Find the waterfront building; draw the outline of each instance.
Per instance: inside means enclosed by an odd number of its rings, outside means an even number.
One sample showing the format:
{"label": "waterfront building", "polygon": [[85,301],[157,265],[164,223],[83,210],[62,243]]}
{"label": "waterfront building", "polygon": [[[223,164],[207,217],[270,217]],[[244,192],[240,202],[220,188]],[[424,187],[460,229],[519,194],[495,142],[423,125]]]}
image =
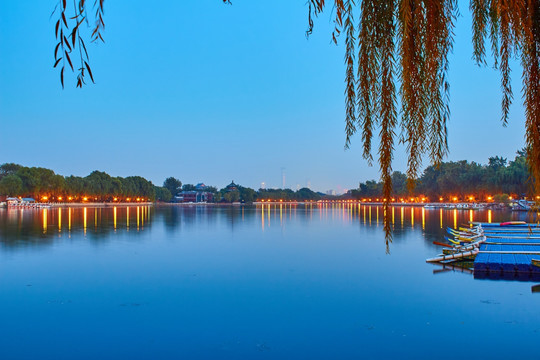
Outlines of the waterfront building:
{"label": "waterfront building", "polygon": [[182,203],[204,203],[213,202],[214,198],[214,194],[210,191],[206,191],[207,187],[204,183],[200,183],[195,186],[195,190],[186,191],[182,191],[173,198],[173,202]]}
{"label": "waterfront building", "polygon": [[227,185],[225,189],[226,189],[227,192],[233,191],[237,191],[238,189],[238,185],[233,182],[235,181],[232,181],[231,184]]}

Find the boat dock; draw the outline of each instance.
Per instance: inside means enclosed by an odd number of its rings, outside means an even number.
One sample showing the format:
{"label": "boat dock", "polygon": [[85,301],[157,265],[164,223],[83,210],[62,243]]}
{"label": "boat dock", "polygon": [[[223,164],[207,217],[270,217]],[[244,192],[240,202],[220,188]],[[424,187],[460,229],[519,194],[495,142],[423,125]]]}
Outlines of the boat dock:
{"label": "boat dock", "polygon": [[446,229],[451,237],[446,237],[447,243],[435,242],[444,247],[443,254],[425,261],[430,262],[458,266],[461,262],[470,268],[471,260],[474,259],[472,270],[476,278],[497,278],[527,280],[540,280],[540,227],[536,224],[527,224],[518,222],[492,224],[472,223],[472,228]]}

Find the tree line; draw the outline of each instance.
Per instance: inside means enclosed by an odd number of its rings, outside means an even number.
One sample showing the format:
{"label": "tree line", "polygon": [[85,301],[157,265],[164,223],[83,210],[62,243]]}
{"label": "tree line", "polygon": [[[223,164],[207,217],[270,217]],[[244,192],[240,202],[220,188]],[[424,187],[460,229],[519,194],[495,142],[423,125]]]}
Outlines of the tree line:
{"label": "tree line", "polygon": [[[95,170],[86,177],[72,176],[62,176],[49,169],[40,167],[27,167],[12,163],[0,164],[0,195],[18,197],[30,197],[40,201],[60,202],[79,201],[97,201],[101,202],[116,201],[156,201],[169,202],[182,191],[192,191],[198,189],[192,184],[184,184],[178,179],[170,177],[165,180],[162,186],[156,186],[150,181],[140,176],[114,177],[104,172]],[[262,199],[291,201],[289,200],[320,200],[321,195],[306,188],[301,189],[295,192],[289,189],[261,189],[257,191],[251,188],[238,185],[233,189],[226,187],[219,190],[213,186],[205,186],[204,191],[212,193],[214,197],[214,202],[243,202],[248,203]]]}
{"label": "tree line", "polygon": [[[11,163],[0,165],[0,195],[30,197],[40,200],[55,201],[82,201],[85,197],[89,201],[136,201],[136,200],[169,202],[182,191],[196,191],[196,186],[192,184],[184,184],[178,179],[170,177],[165,180],[162,186],[156,186],[141,176],[114,177],[104,172],[94,171],[86,177],[60,175],[49,169],[38,167],[28,167]],[[392,172],[393,198],[427,198],[427,201],[451,200],[455,198],[468,201],[471,196],[476,200],[484,201],[505,194],[516,197],[531,196],[531,187],[529,183],[529,174],[525,150],[519,150],[511,161],[499,156],[490,157],[486,165],[464,160],[444,162],[437,166],[432,165],[426,168],[411,192],[408,188],[406,175],[398,171]],[[290,189],[254,189],[238,185],[232,189],[226,187],[219,190],[213,186],[206,186],[203,190],[214,194],[214,202],[243,202],[248,203],[259,200],[288,201],[321,200],[324,195],[305,188],[294,191]],[[383,200],[383,182],[372,180],[361,183],[357,189],[349,190],[344,198],[362,199]]]}
{"label": "tree line", "polygon": [[11,163],[0,165],[0,195],[30,197],[40,200],[55,201],[79,201],[83,200],[94,201],[116,201],[128,200],[153,201],[161,191],[160,187],[154,186],[151,182],[140,176],[118,177],[113,177],[104,172],[94,171],[86,177],[72,176],[62,176],[49,169],[38,167],[27,167]]}
{"label": "tree line", "polygon": [[[465,160],[453,162],[443,162],[438,166],[433,165],[426,168],[417,182],[413,192],[407,188],[407,176],[399,171],[392,172],[392,181],[394,185],[393,194],[394,198],[424,197],[431,201],[450,200],[456,198],[460,200],[469,200],[471,196],[476,200],[484,201],[501,194],[506,194],[516,197],[531,196],[532,188],[529,182],[529,173],[525,150],[518,150],[513,161],[509,161],[505,158],[498,156],[490,157],[487,164],[483,165],[475,162],[469,162]],[[383,183],[371,180],[360,184],[358,189],[350,190],[347,195],[356,199],[383,197]]]}
{"label": "tree line", "polygon": [[[215,187],[211,186],[205,186],[204,191],[213,193],[214,198],[214,202],[224,202],[228,203],[237,202],[241,202],[248,203],[260,200],[265,200],[280,201],[278,200],[289,201],[320,200],[322,198],[322,194],[313,191],[307,188],[302,188],[297,191],[289,189],[261,189],[257,190],[239,185],[236,185],[233,189],[226,187],[219,190]],[[166,189],[173,196],[178,194],[182,191],[191,191],[196,190],[195,185],[189,184],[183,184],[180,180],[173,177],[168,177],[163,184],[163,189]],[[162,201],[168,201],[165,196]]]}

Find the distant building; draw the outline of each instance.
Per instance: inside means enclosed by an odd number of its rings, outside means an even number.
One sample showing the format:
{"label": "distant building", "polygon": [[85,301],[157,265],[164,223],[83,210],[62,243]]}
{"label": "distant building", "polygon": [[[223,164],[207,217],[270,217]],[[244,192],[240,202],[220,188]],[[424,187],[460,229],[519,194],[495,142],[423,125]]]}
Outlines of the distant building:
{"label": "distant building", "polygon": [[334,190],[328,190],[326,193],[326,195],[336,196],[334,195],[336,195],[336,191]]}
{"label": "distant building", "polygon": [[174,202],[181,203],[202,203],[213,202],[214,198],[214,194],[212,192],[206,191],[207,187],[204,183],[200,183],[195,186],[195,190],[187,191],[182,191],[176,195],[173,199]]}
{"label": "distant building", "polygon": [[181,191],[174,199],[175,202],[186,203],[204,203],[213,201],[213,193],[204,191]]}
{"label": "distant building", "polygon": [[228,192],[233,191],[237,191],[238,189],[238,185],[233,182],[235,181],[232,181],[231,184],[227,185],[225,189]]}
{"label": "distant building", "polygon": [[195,187],[196,191],[206,191],[204,190],[208,187],[203,183],[198,183]]}

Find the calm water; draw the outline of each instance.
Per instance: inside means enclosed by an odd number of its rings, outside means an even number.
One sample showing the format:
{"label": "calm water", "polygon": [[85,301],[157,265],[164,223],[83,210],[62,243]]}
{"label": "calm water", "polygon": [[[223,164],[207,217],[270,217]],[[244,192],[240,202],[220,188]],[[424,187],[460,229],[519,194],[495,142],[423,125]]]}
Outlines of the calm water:
{"label": "calm water", "polygon": [[475,279],[471,274],[441,269],[424,261],[440,251],[431,241],[441,240],[443,226],[457,226],[469,220],[498,221],[525,216],[511,213],[425,210],[396,207],[393,211],[395,237],[386,254],[380,209],[345,204],[331,206],[197,207],[12,210],[0,209],[0,359],[320,359],[432,358],[453,359],[465,355],[472,358],[540,358],[540,294],[531,292],[532,282]]}

